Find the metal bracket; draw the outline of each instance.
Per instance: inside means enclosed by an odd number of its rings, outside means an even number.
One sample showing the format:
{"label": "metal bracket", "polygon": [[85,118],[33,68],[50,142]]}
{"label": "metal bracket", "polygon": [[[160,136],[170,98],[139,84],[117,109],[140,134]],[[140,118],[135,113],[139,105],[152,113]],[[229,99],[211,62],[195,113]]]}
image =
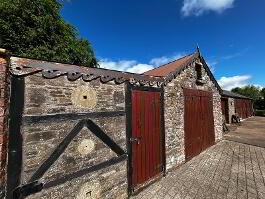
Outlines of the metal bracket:
{"label": "metal bracket", "polygon": [[130,139],[129,137],[129,142],[137,142],[138,145],[139,143],[141,140],[141,138],[140,137],[131,137]]}
{"label": "metal bracket", "polygon": [[37,181],[29,183],[28,184],[17,187],[13,192],[13,199],[21,199],[24,197],[22,196],[27,196],[41,191],[43,188],[43,183],[40,183]]}

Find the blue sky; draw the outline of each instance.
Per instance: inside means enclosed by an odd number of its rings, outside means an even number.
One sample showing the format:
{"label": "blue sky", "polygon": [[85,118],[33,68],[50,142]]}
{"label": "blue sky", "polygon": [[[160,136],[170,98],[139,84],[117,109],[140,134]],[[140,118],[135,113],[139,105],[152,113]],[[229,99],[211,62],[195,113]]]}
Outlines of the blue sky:
{"label": "blue sky", "polygon": [[90,40],[97,57],[100,61],[101,67],[132,72],[141,73],[147,70],[175,59],[181,56],[195,52],[198,43],[202,54],[212,69],[216,78],[224,89],[230,89],[237,86],[242,86],[250,84],[265,86],[264,70],[265,66],[265,1],[261,0],[254,0],[248,1],[236,0],[130,0],[66,0],[63,8],[61,12],[65,20],[77,27],[81,37]]}

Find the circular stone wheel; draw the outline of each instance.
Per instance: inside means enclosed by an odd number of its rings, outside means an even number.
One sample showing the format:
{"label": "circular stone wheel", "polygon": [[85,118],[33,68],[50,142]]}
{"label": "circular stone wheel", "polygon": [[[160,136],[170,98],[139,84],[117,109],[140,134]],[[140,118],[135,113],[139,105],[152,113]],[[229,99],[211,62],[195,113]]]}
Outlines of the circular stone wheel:
{"label": "circular stone wheel", "polygon": [[95,148],[95,142],[93,140],[89,139],[83,139],[79,144],[77,148],[78,151],[82,156],[87,155],[92,152]]}
{"label": "circular stone wheel", "polygon": [[96,91],[90,88],[83,86],[76,88],[73,92],[71,96],[71,100],[73,104],[74,105],[78,107],[88,107],[92,108],[96,106],[97,102],[97,100]]}

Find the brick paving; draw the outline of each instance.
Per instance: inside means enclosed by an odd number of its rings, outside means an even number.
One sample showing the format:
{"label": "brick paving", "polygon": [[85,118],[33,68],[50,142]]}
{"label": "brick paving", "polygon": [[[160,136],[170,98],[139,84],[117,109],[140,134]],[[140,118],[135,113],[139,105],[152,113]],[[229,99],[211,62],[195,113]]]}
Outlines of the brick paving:
{"label": "brick paving", "polygon": [[263,147],[265,148],[265,117],[252,117],[245,120],[243,121],[239,127],[238,125],[237,127],[234,131],[234,125],[230,125],[229,128],[231,128],[231,131],[224,135],[224,139],[252,145],[256,146]]}
{"label": "brick paving", "polygon": [[265,199],[265,149],[258,147],[230,141],[223,140],[205,151],[182,166],[167,174],[167,176],[145,189],[137,195],[131,198],[138,199],[152,199],[160,198],[167,199],[199,199],[203,198],[208,199],[219,199],[223,198],[230,199],[252,199],[256,198]]}

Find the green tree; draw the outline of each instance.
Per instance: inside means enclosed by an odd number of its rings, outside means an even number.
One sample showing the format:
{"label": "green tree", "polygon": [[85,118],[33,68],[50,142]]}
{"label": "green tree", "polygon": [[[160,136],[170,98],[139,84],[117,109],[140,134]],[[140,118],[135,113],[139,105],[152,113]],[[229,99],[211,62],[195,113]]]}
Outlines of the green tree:
{"label": "green tree", "polygon": [[239,87],[235,87],[237,88],[234,88],[230,91],[238,94],[242,94],[242,89]]}
{"label": "green tree", "polygon": [[60,14],[60,10],[64,4],[56,0],[0,0],[0,47],[10,50],[14,55],[47,60],[63,62],[92,67],[98,67],[97,62],[92,49],[91,43],[84,39],[79,38],[76,28],[66,22]]}
{"label": "green tree", "polygon": [[257,87],[253,85],[249,85],[247,86],[246,86],[242,88],[238,88],[238,87],[231,90],[231,91],[245,96],[248,97],[252,98],[253,100],[257,100],[261,97],[260,93],[260,89]]}

